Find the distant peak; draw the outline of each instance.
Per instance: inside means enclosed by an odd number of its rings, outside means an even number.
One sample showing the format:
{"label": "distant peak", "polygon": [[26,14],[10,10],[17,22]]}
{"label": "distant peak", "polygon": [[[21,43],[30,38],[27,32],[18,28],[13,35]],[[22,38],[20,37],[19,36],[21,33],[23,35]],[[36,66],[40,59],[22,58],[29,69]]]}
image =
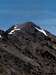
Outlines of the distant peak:
{"label": "distant peak", "polygon": [[35,23],[31,22],[26,22],[23,24],[31,24],[31,25]]}
{"label": "distant peak", "polygon": [[30,28],[35,24],[32,22],[26,22],[24,23],[19,25],[19,24],[14,25],[18,28],[22,29],[26,29]]}
{"label": "distant peak", "polygon": [[38,31],[42,33],[46,36],[47,36],[47,35],[44,29],[41,28],[37,25],[32,22],[25,22],[25,23],[18,25],[20,24],[17,24],[11,27],[8,31],[9,31],[8,34],[13,34],[15,31],[24,30],[28,31],[32,29],[32,28],[37,30]]}

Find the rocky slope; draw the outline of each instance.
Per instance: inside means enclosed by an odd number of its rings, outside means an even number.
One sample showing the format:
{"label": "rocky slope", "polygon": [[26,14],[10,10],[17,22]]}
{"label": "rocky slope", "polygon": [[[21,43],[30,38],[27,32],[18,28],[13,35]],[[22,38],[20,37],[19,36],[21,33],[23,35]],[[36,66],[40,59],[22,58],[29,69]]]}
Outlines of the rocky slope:
{"label": "rocky slope", "polygon": [[56,75],[56,36],[54,36],[50,33],[47,31],[42,29],[38,26],[31,22],[29,22],[19,25],[15,25],[10,28],[5,32],[1,30],[0,33],[0,75]]}

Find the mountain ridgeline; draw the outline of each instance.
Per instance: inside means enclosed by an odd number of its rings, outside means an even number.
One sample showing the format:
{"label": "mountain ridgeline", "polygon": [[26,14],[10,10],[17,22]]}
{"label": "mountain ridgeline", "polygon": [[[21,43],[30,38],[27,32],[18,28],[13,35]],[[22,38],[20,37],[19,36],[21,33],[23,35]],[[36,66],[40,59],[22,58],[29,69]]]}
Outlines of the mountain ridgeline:
{"label": "mountain ridgeline", "polygon": [[56,36],[53,35],[47,31],[38,26],[31,22],[26,22],[26,23],[19,25],[20,24],[14,25],[10,28],[4,32],[3,30],[0,30],[0,75],[56,75]]}

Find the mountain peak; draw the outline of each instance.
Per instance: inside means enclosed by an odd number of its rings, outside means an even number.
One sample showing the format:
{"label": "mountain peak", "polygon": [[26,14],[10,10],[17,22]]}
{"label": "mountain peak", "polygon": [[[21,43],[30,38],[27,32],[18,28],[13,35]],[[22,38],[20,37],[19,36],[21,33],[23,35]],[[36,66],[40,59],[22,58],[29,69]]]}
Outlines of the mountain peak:
{"label": "mountain peak", "polygon": [[20,24],[22,25],[17,24],[13,26],[7,31],[9,33],[7,34],[12,34],[16,31],[22,30],[31,31],[32,29],[36,29],[38,31],[42,33],[46,36],[47,36],[47,35],[44,29],[41,28],[37,25],[32,22],[25,22],[24,24]]}
{"label": "mountain peak", "polygon": [[[35,24],[31,22],[27,22],[25,23],[20,25],[18,24],[14,25],[5,32],[1,30],[0,31],[0,35],[2,35],[3,36],[1,40],[0,38],[0,75],[42,75],[40,74],[44,75],[49,73],[52,74],[54,73],[55,75],[56,71],[56,43],[54,37],[54,36],[47,32],[46,31]],[[1,39],[1,36],[0,37]]]}

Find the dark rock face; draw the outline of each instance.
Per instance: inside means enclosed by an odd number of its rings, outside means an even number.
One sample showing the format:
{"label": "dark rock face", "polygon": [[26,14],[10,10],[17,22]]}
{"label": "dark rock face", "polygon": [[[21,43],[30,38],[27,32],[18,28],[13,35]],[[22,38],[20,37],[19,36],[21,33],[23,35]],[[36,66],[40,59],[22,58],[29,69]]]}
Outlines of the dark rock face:
{"label": "dark rock face", "polygon": [[10,32],[14,29],[14,26],[11,27],[13,28],[8,28],[10,29],[5,32],[3,31],[2,33],[0,30],[0,33],[3,37],[3,39],[0,39],[1,40],[0,43],[0,75],[56,75],[56,37],[55,37],[52,35],[46,32],[48,35],[49,36],[46,36],[41,32],[34,28],[37,27],[38,29],[42,29],[40,27],[35,25],[35,24],[31,22],[27,22],[27,23],[21,25],[17,25],[17,29],[21,29],[19,30],[13,30],[15,31],[11,34],[7,34]]}

